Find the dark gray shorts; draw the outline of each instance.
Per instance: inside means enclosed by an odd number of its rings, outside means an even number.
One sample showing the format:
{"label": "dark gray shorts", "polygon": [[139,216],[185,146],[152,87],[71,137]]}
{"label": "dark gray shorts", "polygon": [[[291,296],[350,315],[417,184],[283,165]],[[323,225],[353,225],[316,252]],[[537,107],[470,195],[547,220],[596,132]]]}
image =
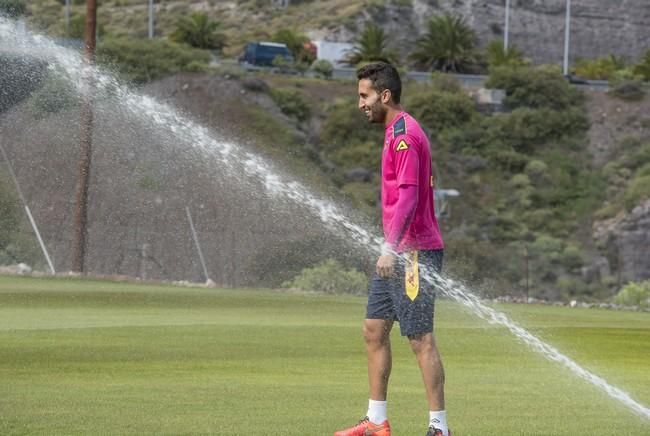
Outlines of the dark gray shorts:
{"label": "dark gray shorts", "polygon": [[[396,262],[394,275],[386,280],[374,273],[369,285],[368,301],[366,315],[366,319],[376,319],[395,320],[399,322],[402,336],[413,336],[433,331],[433,320],[435,297],[435,286],[423,277],[427,270],[440,273],[443,260],[443,250],[422,250],[415,252],[405,253],[411,261],[405,261],[399,257]],[[412,260],[417,252],[417,278],[414,273]]]}

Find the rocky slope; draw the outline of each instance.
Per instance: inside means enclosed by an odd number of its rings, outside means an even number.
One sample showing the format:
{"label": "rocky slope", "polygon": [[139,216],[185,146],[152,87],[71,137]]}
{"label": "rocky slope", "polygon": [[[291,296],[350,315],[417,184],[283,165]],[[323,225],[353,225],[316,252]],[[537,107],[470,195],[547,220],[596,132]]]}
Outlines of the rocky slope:
{"label": "rocky slope", "polygon": [[[247,41],[270,38],[280,28],[292,28],[309,34],[312,38],[349,42],[353,41],[361,31],[366,20],[377,22],[390,32],[394,44],[406,53],[423,29],[429,16],[447,11],[463,15],[478,35],[480,44],[484,45],[495,39],[502,39],[505,14],[505,0],[389,0],[385,1],[353,0],[305,0],[293,3],[287,8],[276,7],[272,1],[260,0],[218,1],[208,0],[172,1],[156,2],[156,36],[166,36],[173,30],[179,17],[187,15],[194,11],[205,11],[214,19],[222,22],[222,29],[228,37],[227,55],[236,56]],[[572,0],[571,59],[590,58],[614,54],[636,60],[650,45],[650,3],[646,0]],[[510,40],[537,63],[561,63],[563,58],[566,0],[511,0]],[[98,13],[98,20],[107,33],[143,38],[147,36],[147,3],[139,0],[102,1]],[[32,21],[56,34],[64,34],[62,5],[54,0],[36,0],[28,3]],[[84,4],[74,4],[73,15],[84,14]]]}
{"label": "rocky slope", "polygon": [[[571,42],[570,54],[573,61],[579,58],[591,58],[613,54],[636,60],[650,45],[650,2],[643,0],[606,1],[598,0],[573,0],[572,5]],[[505,17],[505,0],[412,0],[412,6],[404,6],[407,2],[386,2],[386,6],[365,8],[358,18],[356,28],[339,28],[335,33],[338,40],[352,40],[364,20],[371,19],[377,21],[395,37],[397,44],[405,50],[423,30],[427,19],[433,14],[448,12],[462,14],[478,35],[481,46],[494,39],[502,39]],[[566,0],[513,0],[511,4],[510,25],[510,41],[519,47],[537,63],[561,63],[563,58]]]}

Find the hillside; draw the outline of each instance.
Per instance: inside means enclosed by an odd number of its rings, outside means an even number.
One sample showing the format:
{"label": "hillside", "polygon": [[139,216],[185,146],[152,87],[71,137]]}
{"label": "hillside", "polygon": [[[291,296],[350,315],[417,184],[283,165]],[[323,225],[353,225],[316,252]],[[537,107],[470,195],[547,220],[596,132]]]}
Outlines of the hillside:
{"label": "hillside", "polygon": [[[480,114],[454,82],[442,77],[434,86],[406,82],[405,102],[432,132],[439,187],[459,189],[462,197],[452,200],[442,223],[448,246],[448,271],[490,294],[528,294],[545,298],[606,298],[628,280],[640,280],[650,276],[650,265],[642,255],[648,230],[647,192],[630,197],[631,187],[645,176],[641,168],[650,137],[649,100],[633,103],[590,91],[585,99],[572,92],[575,107],[559,117],[574,117],[584,110],[588,122],[567,137],[558,125],[528,131],[524,117],[550,117],[550,112],[519,108],[501,115]],[[184,208],[191,207],[213,280],[226,285],[278,285],[303,268],[332,257],[357,268],[367,269],[373,261],[345,241],[346,233],[327,230],[309,207],[267,196],[262,181],[241,175],[235,178],[210,155],[203,155],[198,146],[153,125],[149,114],[133,118],[121,102],[108,99],[98,107],[92,172],[89,269],[98,273],[201,281],[202,274],[187,225]],[[280,75],[253,75],[229,69],[202,74],[180,74],[146,85],[141,91],[180,111],[183,116],[209,128],[218,143],[234,142],[267,158],[288,180],[299,179],[324,198],[335,197],[339,203],[356,205],[344,210],[358,222],[377,223],[377,144],[381,144],[381,131],[368,126],[356,109],[354,82],[322,80]],[[3,114],[0,126],[8,153],[59,270],[69,269],[77,132],[77,112],[74,106],[52,112],[39,112],[32,98]],[[493,142],[480,145],[484,139],[516,141],[519,134],[527,140],[498,152]],[[545,92],[563,93],[569,90],[561,80]],[[529,256],[528,287],[523,258]],[[32,238],[24,227],[22,241]],[[32,246],[31,259],[41,258]],[[433,106],[444,112],[429,114]],[[441,117],[447,117],[444,125],[436,124]],[[509,135],[501,138],[500,128]]]}
{"label": "hillside", "polygon": [[[304,268],[333,257],[348,266],[370,271],[373,261],[348,232],[349,223],[331,216],[349,216],[373,233],[378,234],[378,174],[382,129],[369,127],[357,109],[355,82],[246,71],[227,61],[208,67],[209,54],[157,38],[112,40],[100,46],[99,60],[105,68],[123,73],[141,87],[129,90],[114,82],[111,71],[98,80],[106,85],[96,98],[88,268],[95,273],[199,281],[205,279],[187,223],[186,209],[192,209],[208,264],[208,275],[220,284],[279,286]],[[407,109],[419,119],[433,141],[437,188],[456,188],[462,195],[443,206],[442,226],[448,245],[447,272],[480,288],[487,295],[511,294],[553,299],[606,299],[627,282],[649,278],[650,266],[643,255],[648,239],[650,176],[650,104],[637,84],[638,102],[571,87],[554,66],[492,68],[486,87],[503,89],[507,96],[498,110],[477,104],[451,75],[433,74],[429,83],[405,81],[404,98]],[[0,75],[0,128],[8,155],[59,270],[70,269],[77,146],[79,139],[79,65],[72,51],[47,45],[47,40],[32,41],[57,54],[58,66],[8,53],[2,57],[8,67]],[[0,188],[3,225],[1,263],[27,261],[42,268],[41,256],[24,219],[7,173],[2,169]],[[269,21],[281,24],[306,7],[332,8],[331,2],[304,3],[271,13]],[[389,11],[376,2],[361,11],[353,1],[346,10],[358,18],[371,11]],[[252,2],[242,2],[230,12],[265,11]],[[104,63],[105,49],[126,56],[115,63]],[[11,25],[1,29],[11,44]],[[135,7],[135,3],[121,2],[115,9]],[[343,207],[333,213],[330,198]],[[320,17],[304,17],[305,26]],[[32,12],[31,19],[48,17]]]}
{"label": "hillside", "polygon": [[[193,11],[205,11],[214,19],[220,21],[229,43],[225,51],[226,56],[237,56],[246,42],[269,39],[277,30],[284,28],[296,29],[314,38],[348,42],[355,40],[367,19],[379,23],[391,36],[391,43],[405,57],[430,16],[447,11],[464,15],[478,35],[481,47],[490,41],[502,38],[504,23],[504,0],[293,0],[287,9],[275,7],[272,0],[247,0],[233,1],[193,0],[183,1],[163,0],[156,3],[156,36],[168,36],[179,18]],[[628,0],[616,2],[604,2],[600,0],[573,1],[572,11],[571,56],[573,60],[580,58],[594,58],[613,54],[635,60],[647,49],[650,38],[650,4],[644,0]],[[528,0],[512,2],[510,40],[537,63],[560,63],[563,55],[564,13],[565,0]],[[147,2],[140,0],[104,0],[99,2],[98,21],[100,25],[100,35],[147,37]],[[29,20],[52,34],[64,36],[65,32],[63,7],[58,0],[35,0],[28,2]],[[73,31],[83,28],[77,17],[85,12],[85,5],[80,2],[72,2]]]}

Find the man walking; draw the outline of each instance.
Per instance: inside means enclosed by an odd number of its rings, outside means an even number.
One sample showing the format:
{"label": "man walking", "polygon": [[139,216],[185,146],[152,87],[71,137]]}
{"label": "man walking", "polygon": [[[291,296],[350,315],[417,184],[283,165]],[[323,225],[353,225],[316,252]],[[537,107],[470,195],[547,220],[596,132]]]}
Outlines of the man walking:
{"label": "man walking", "polygon": [[444,372],[433,334],[434,290],[432,285],[422,278],[422,273],[439,273],[442,267],[443,243],[434,211],[433,186],[430,145],[428,139],[415,119],[405,112],[400,103],[401,81],[397,70],[390,64],[380,62],[367,65],[357,71],[359,102],[359,109],[364,112],[370,122],[384,124],[385,137],[382,155],[381,194],[383,227],[385,242],[370,283],[364,332],[367,353],[370,397],[366,417],[353,427],[336,432],[334,436],[391,436],[390,426],[387,416],[387,390],[392,362],[390,334],[395,319],[399,322],[401,334],[407,337],[420,368],[429,405],[429,420],[427,436],[449,436],[444,403]]}

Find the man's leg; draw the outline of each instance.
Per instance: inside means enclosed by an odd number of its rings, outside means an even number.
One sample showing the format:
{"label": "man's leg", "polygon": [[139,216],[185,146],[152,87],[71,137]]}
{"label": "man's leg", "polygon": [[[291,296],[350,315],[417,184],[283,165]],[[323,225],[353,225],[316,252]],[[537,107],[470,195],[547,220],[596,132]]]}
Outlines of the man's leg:
{"label": "man's leg", "polygon": [[386,401],[387,395],[387,388],[392,366],[392,359],[390,339],[390,332],[393,324],[393,320],[373,319],[366,319],[364,323],[363,332],[366,346],[368,365],[369,389],[370,399],[377,401]]}
{"label": "man's leg", "polygon": [[427,333],[414,336],[409,336],[409,341],[412,349],[416,356],[422,375],[431,412],[432,411],[441,411],[445,410],[444,399],[444,371],[441,359],[434,338],[433,333]]}

